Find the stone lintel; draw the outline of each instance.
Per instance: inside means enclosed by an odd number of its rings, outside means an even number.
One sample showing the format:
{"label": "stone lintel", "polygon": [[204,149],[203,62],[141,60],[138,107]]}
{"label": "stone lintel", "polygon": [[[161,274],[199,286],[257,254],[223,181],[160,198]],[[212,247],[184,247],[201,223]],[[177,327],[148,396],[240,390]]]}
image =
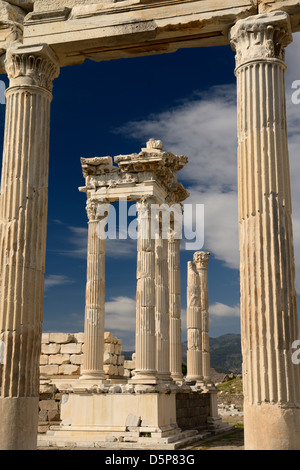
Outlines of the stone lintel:
{"label": "stone lintel", "polygon": [[300,31],[300,4],[298,0],[260,0],[259,5],[259,13],[268,13],[273,11],[277,11],[279,10],[284,11],[290,15],[291,24],[293,33]]}
{"label": "stone lintel", "polygon": [[184,47],[193,47],[223,45],[228,44],[228,32],[237,18],[244,18],[250,15],[257,14],[257,8],[253,0],[223,0],[221,6],[216,1],[210,0],[152,0],[125,0],[116,2],[92,0],[84,5],[75,0],[35,0],[34,10],[26,16],[24,26],[24,44],[30,44],[42,42],[51,45],[60,59],[60,66],[80,64],[87,58],[97,61],[139,56],[156,53],[172,52]]}

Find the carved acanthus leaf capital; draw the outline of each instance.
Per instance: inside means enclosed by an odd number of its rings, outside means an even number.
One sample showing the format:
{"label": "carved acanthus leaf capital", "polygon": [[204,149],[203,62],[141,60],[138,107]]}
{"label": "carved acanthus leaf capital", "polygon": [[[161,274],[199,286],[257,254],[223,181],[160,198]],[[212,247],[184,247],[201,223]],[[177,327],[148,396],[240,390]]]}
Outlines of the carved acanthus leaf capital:
{"label": "carved acanthus leaf capital", "polygon": [[285,54],[285,47],[292,42],[292,37],[290,21],[288,14],[282,11],[276,11],[271,13],[261,14],[249,17],[245,19],[239,20],[231,30],[230,35],[231,46],[236,53],[236,68],[249,62],[274,59],[284,62]]}
{"label": "carved acanthus leaf capital", "polygon": [[210,254],[209,252],[195,252],[193,258],[193,260],[195,264],[197,269],[203,268],[207,269],[209,260]]}
{"label": "carved acanthus leaf capital", "polygon": [[51,92],[53,87],[53,80],[58,77],[60,69],[58,61],[55,55],[48,45],[39,45],[37,46],[19,46],[8,50],[6,54],[5,63],[6,72],[10,80],[10,87],[23,85],[28,86],[37,86],[45,89]]}
{"label": "carved acanthus leaf capital", "polygon": [[97,219],[97,213],[98,205],[98,201],[94,199],[89,199],[87,202],[86,206],[86,210],[89,221],[96,221]]}

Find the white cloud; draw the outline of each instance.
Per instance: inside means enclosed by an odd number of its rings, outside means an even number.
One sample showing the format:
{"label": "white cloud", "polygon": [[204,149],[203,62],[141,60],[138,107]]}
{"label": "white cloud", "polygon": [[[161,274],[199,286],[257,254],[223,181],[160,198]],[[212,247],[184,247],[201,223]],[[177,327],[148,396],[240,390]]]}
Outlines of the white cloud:
{"label": "white cloud", "polygon": [[184,203],[191,204],[204,204],[204,226],[205,234],[204,247],[211,252],[228,267],[235,269],[239,269],[238,232],[237,179],[237,147],[236,124],[236,85],[221,85],[211,88],[209,92],[195,94],[195,99],[191,102],[187,102],[169,111],[148,118],[139,122],[131,122],[121,130],[132,136],[146,141],[149,137],[160,138],[164,143],[165,149],[176,154],[184,154],[188,156],[190,162],[178,175],[179,180],[183,181],[191,195]]}
{"label": "white cloud", "polygon": [[184,180],[190,184],[228,189],[236,188],[236,150],[237,146],[236,127],[236,85],[221,85],[211,88],[209,92],[195,94],[195,99],[191,102],[187,102],[166,112],[156,115],[150,115],[145,121],[131,122],[119,130],[145,142],[151,137],[161,139],[164,143],[165,150],[179,154],[188,155],[189,163],[179,174],[180,180]]}
{"label": "white cloud", "polygon": [[209,310],[210,316],[215,317],[221,318],[230,317],[240,317],[240,306],[238,305],[232,307],[219,302],[215,303],[209,307]]}
{"label": "white cloud", "polygon": [[[88,230],[88,227],[69,226],[59,221],[54,222],[64,226],[64,230],[66,229],[68,234],[65,238],[64,244],[56,251],[62,255],[76,258],[87,259]],[[106,239],[106,258],[126,258],[136,256],[136,241],[129,238],[127,240],[117,239]]]}
{"label": "white cloud", "polygon": [[112,329],[117,329],[120,331],[135,331],[136,307],[136,300],[129,297],[123,296],[119,296],[113,298],[105,303],[105,327],[107,330]]}
{"label": "white cloud", "polygon": [[[239,269],[238,232],[237,177],[236,98],[236,85],[217,86],[204,93],[196,93],[193,101],[184,103],[166,112],[156,115],[151,115],[141,122],[131,122],[121,130],[131,136],[145,141],[152,137],[161,139],[165,145],[165,149],[178,154],[186,154],[189,158],[189,163],[178,175],[179,179],[184,182],[191,195],[185,202],[205,204],[205,239],[204,248],[210,251],[229,268]],[[299,157],[300,139],[300,105],[293,104],[291,98],[293,91],[291,85],[294,80],[300,80],[300,32],[294,35],[294,41],[287,49],[286,60],[288,68],[286,78],[287,100],[287,109],[293,212],[294,240],[296,268],[296,289],[300,293],[300,177],[300,161]]]}
{"label": "white cloud", "polygon": [[75,281],[67,276],[63,275],[56,275],[50,274],[52,275],[47,275],[45,278],[45,291],[51,288],[68,284],[74,283]]}

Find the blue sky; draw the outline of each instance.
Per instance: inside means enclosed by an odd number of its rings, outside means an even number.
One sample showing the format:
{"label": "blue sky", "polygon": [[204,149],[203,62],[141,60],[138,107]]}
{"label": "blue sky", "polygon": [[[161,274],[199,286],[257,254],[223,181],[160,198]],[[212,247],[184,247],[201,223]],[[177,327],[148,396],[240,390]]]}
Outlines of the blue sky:
{"label": "blue sky", "polygon": [[[44,312],[44,331],[81,332],[84,327],[87,227],[85,208],[86,198],[77,188],[85,184],[81,170],[80,157],[109,156],[138,152],[150,137],[163,140],[166,151],[189,156],[189,164],[179,174],[179,178],[192,194],[186,202],[192,204],[204,204],[205,216],[205,242],[202,249],[211,252],[209,267],[210,335],[216,337],[222,334],[240,332],[239,309],[239,264],[237,212],[236,139],[236,92],[234,70],[234,52],[228,47],[188,49],[169,54],[97,63],[87,61],[82,65],[62,69],[60,76],[54,83],[51,123],[48,228]],[[106,331],[111,331],[123,341],[124,349],[134,349],[136,268],[136,250],[133,241],[108,240],[107,245],[106,270]],[[300,79],[299,35],[295,35],[295,42],[287,50],[287,100],[290,140],[290,153],[292,172],[296,266],[300,253],[300,216],[298,180],[300,169],[298,154],[300,143],[300,107],[291,102],[292,81]],[[192,259],[193,251],[181,250],[183,340],[186,340],[186,264]],[[5,104],[0,106],[0,146],[3,138]]]}

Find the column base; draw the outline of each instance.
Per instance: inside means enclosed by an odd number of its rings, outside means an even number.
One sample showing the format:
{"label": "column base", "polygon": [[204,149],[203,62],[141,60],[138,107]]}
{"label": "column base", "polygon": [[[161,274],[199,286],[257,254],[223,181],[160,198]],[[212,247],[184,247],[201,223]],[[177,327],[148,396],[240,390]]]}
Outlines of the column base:
{"label": "column base", "polygon": [[177,374],[171,374],[171,379],[172,377],[173,381],[181,383],[183,382],[183,374],[179,374],[179,373]]}
{"label": "column base", "polygon": [[38,416],[39,402],[39,397],[18,397],[8,398],[0,398],[0,450],[36,450],[37,446]]}
{"label": "column base", "polygon": [[300,450],[300,406],[289,407],[285,405],[261,403],[263,404],[250,405],[245,402],[244,408],[245,450]]}
{"label": "column base", "polygon": [[195,376],[189,375],[185,377],[185,382],[188,383],[192,383],[196,384],[196,383],[198,384],[203,383],[203,377],[199,376]]}
{"label": "column base", "polygon": [[140,371],[136,370],[134,376],[127,382],[130,384],[138,384],[153,385],[158,384],[159,380],[156,374],[156,371]]}
{"label": "column base", "polygon": [[172,380],[170,373],[166,372],[164,373],[158,373],[157,376],[158,382],[168,383],[172,383],[173,382],[173,378]]}
{"label": "column base", "polygon": [[104,371],[87,371],[83,370],[80,377],[79,376],[79,380],[85,380],[89,381],[92,380],[97,382],[98,383],[103,383],[107,381]]}

